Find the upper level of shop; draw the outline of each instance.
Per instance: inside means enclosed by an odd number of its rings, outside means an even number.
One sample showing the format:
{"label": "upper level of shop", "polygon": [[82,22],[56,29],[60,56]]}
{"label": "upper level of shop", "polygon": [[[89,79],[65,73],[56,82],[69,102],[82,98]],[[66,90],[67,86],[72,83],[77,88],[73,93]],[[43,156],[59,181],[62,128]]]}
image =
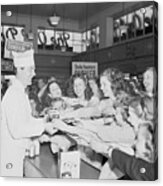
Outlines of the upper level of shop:
{"label": "upper level of shop", "polygon": [[[99,6],[102,3],[94,3],[99,10],[95,12],[95,7],[91,7],[91,4],[87,3],[82,3],[82,15],[78,18],[70,17],[66,11],[66,7],[70,6],[70,4],[64,4],[64,7],[60,7],[60,10],[63,10],[61,19],[58,25],[54,27],[50,25],[47,19],[47,14],[44,13],[45,10],[42,9],[42,14],[36,14],[39,7],[38,5],[6,5],[2,6],[2,17],[1,42],[4,43],[6,38],[14,39],[23,41],[26,40],[33,42],[35,52],[39,54],[55,54],[67,56],[72,56],[84,52],[90,52],[96,50],[121,44],[130,41],[135,40],[153,35],[157,36],[157,5],[152,1],[147,1],[145,2],[121,2],[109,3]],[[12,15],[8,17],[8,11],[13,9]],[[75,6],[81,6],[81,4],[74,4],[69,11]],[[26,13],[23,14],[24,7],[26,7]],[[59,4],[56,6],[63,6],[63,4]],[[74,9],[74,14],[78,15]],[[45,4],[44,6],[50,6]]]}

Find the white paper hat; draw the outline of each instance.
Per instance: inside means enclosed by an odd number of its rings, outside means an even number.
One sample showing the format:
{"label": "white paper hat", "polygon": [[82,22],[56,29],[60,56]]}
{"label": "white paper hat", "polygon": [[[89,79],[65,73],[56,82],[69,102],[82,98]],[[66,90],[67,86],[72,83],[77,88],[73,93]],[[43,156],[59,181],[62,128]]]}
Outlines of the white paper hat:
{"label": "white paper hat", "polygon": [[14,51],[12,52],[14,64],[15,67],[24,67],[31,66],[35,66],[34,57],[34,51],[35,50],[32,49],[28,50],[24,52],[14,52]]}

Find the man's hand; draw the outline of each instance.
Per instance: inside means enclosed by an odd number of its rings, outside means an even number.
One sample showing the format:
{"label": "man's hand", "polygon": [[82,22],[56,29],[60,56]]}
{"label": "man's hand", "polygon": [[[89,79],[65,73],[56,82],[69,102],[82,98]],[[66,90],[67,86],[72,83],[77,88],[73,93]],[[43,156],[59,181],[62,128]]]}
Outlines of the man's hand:
{"label": "man's hand", "polygon": [[45,126],[45,132],[46,132],[51,135],[52,135],[58,131],[58,129],[56,129],[54,124],[49,122],[50,123],[46,123]]}

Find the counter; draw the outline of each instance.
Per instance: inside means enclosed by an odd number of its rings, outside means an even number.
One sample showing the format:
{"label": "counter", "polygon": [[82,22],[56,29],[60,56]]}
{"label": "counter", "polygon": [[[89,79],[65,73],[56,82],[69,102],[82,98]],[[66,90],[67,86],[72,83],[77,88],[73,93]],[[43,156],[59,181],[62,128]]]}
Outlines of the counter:
{"label": "counter", "polygon": [[[49,144],[50,143],[46,143],[42,145],[41,146],[40,151],[40,155],[34,158],[26,158],[25,161],[25,177],[34,177],[51,178],[59,178],[59,172],[58,159],[58,155],[56,154],[52,154]],[[81,159],[80,170],[80,179],[98,179],[100,172],[99,170],[82,160]]]}

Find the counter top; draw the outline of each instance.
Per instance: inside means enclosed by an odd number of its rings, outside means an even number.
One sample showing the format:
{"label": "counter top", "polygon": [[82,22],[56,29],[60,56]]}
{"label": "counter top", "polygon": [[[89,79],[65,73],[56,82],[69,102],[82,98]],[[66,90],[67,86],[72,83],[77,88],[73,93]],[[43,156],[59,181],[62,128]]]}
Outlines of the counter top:
{"label": "counter top", "polygon": [[[42,145],[41,146],[40,151],[40,155],[34,158],[26,158],[25,161],[25,177],[36,177],[53,178],[59,178],[59,172],[58,159],[58,155],[56,154],[52,154],[49,144],[50,143],[46,143]],[[100,171],[94,167],[82,160],[81,159],[80,170],[80,179],[98,179]]]}

